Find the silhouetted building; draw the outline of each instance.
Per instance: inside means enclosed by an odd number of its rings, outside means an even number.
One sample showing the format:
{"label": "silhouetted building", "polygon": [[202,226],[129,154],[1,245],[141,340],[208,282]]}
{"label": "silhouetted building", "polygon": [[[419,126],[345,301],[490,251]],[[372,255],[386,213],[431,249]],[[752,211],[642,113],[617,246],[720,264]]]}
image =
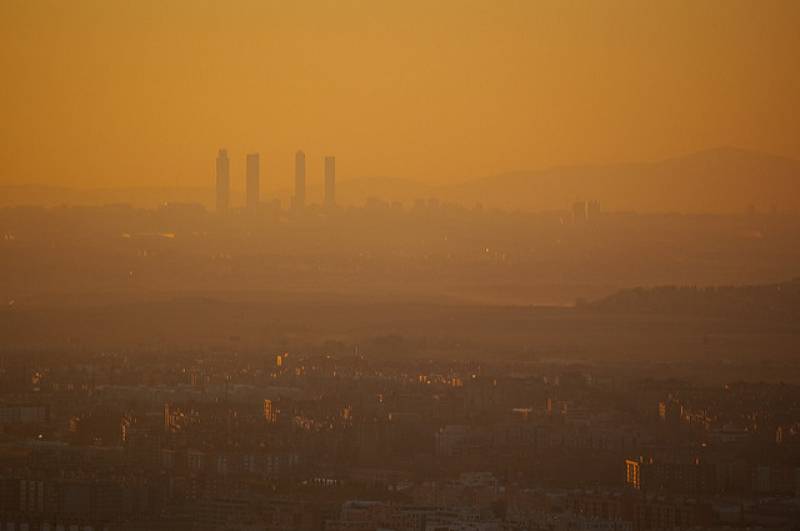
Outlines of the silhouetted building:
{"label": "silhouetted building", "polygon": [[586,222],[588,218],[588,213],[587,202],[583,201],[576,201],[573,205],[572,212],[573,210],[573,219],[575,223],[579,223]]}
{"label": "silhouetted building", "polygon": [[295,188],[294,201],[293,205],[295,209],[300,209],[304,208],[306,199],[306,168],[305,153],[300,150],[295,153]]}
{"label": "silhouetted building", "polygon": [[260,193],[260,157],[258,153],[247,154],[246,161],[246,206],[248,211],[255,212],[258,206]]}
{"label": "silhouetted building", "polygon": [[588,220],[593,221],[599,216],[600,212],[600,203],[596,200],[592,200],[587,203],[586,213]]}
{"label": "silhouetted building", "polygon": [[229,159],[226,149],[220,149],[216,161],[216,210],[219,212],[227,211],[229,207],[230,191]]}
{"label": "silhouetted building", "polygon": [[573,219],[574,223],[582,223],[590,221],[594,221],[599,217],[600,211],[600,203],[596,200],[592,200],[590,201],[576,201],[573,205],[572,209]]}
{"label": "silhouetted building", "polygon": [[330,207],[335,206],[335,156],[325,156],[325,206]]}

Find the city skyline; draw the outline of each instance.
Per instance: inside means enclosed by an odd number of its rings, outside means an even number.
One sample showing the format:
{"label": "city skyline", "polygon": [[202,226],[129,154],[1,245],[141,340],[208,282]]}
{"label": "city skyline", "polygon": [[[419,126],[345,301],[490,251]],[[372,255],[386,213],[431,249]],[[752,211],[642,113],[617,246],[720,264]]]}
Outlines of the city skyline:
{"label": "city skyline", "polygon": [[[245,157],[244,188],[245,194],[243,208],[252,213],[256,211],[261,203],[262,182],[261,177],[261,153],[247,153]],[[232,206],[230,200],[231,191],[233,182],[230,175],[230,160],[227,148],[219,148],[215,164],[215,193],[216,197],[215,210],[219,212],[227,212]],[[306,155],[301,149],[295,152],[294,185],[294,191],[289,207],[301,210],[306,206],[307,179],[306,170]],[[336,206],[336,180],[335,157],[326,154],[323,158],[324,172],[322,179],[322,187],[324,194],[322,203],[329,208]]]}
{"label": "city skyline", "polygon": [[[573,5],[553,0],[517,3],[501,8],[472,1],[445,0],[434,6],[418,0],[398,4],[334,6],[314,0],[299,6],[239,0],[222,12],[211,5],[179,0],[164,6],[137,2],[118,8],[82,1],[69,6],[46,0],[4,2],[0,8],[2,59],[6,72],[16,72],[0,107],[12,126],[0,132],[0,184],[46,183],[63,186],[206,186],[208,154],[223,142],[233,152],[289,153],[301,145],[310,153],[335,153],[347,162],[347,176],[393,175],[439,186],[508,171],[571,165],[652,161],[719,146],[735,146],[800,159],[796,56],[800,5],[792,0],[732,0],[719,10],[714,2],[615,2],[612,9],[597,1]],[[278,156],[270,165],[280,187],[291,186],[292,159]]]}
{"label": "city skyline", "polygon": [[73,0],[0,0],[0,69],[4,72],[0,136],[0,531],[799,531],[800,496],[800,0]]}
{"label": "city skyline", "polygon": [[[557,167],[534,171],[521,171],[492,175],[447,186],[430,186],[414,180],[391,177],[367,177],[344,174],[342,181],[334,169],[338,206],[360,205],[372,198],[408,204],[423,198],[434,198],[465,206],[482,205],[495,208],[543,211],[571,208],[575,201],[598,200],[608,209],[648,212],[731,213],[746,211],[797,212],[800,208],[800,195],[795,193],[800,172],[800,161],[763,153],[733,148],[721,148],[686,154],[653,163],[641,162],[611,166]],[[121,203],[151,207],[167,202],[195,202],[216,210],[216,184],[205,181],[204,187],[130,187],[72,188],[40,186],[0,186],[0,206]],[[259,168],[259,180],[270,184],[260,188],[257,195],[267,202],[278,200],[285,205],[291,205],[294,192],[286,182],[294,177],[279,174],[275,168],[276,160],[292,160],[290,156],[270,151],[273,155],[264,169]],[[325,173],[325,158],[318,155],[306,160],[312,178],[306,194],[311,203],[325,204],[325,186],[312,176]],[[246,160],[244,178],[240,178],[241,166],[234,160],[234,179],[229,179],[228,194],[235,204],[247,204]],[[708,190],[726,189],[724,197],[716,193],[716,201],[708,201]]]}
{"label": "city skyline", "polygon": [[[716,184],[728,178],[732,181],[727,190],[728,195],[739,195],[739,205],[732,210],[728,207],[727,212],[749,210],[793,212],[800,206],[787,191],[794,190],[800,170],[800,161],[736,149],[715,149],[666,160],[653,165],[649,178],[659,179],[668,167],[674,173],[671,194],[684,187],[684,202],[701,189],[695,190],[698,180]],[[609,186],[602,179],[615,180],[630,188],[618,195],[625,198],[633,191],[644,196],[642,206],[657,205],[664,197],[651,191],[665,185],[657,181],[648,182],[642,175],[647,175],[646,164],[636,163],[617,167],[554,168],[541,172],[514,172],[497,176],[496,181],[511,177],[513,186],[526,188],[522,194],[510,188],[505,197],[532,201],[553,193],[553,180],[563,178],[564,190],[558,203],[549,202],[552,207],[539,210],[572,209],[574,218],[588,217],[590,208],[596,210],[601,202],[615,210],[631,209],[632,204],[621,204],[608,190],[618,188],[616,184]],[[336,157],[331,155],[312,157],[322,162],[322,177],[307,181],[307,157],[302,149],[295,152],[293,190],[288,199],[288,207],[303,209],[307,203],[309,189],[313,190],[318,203],[325,206],[336,206]],[[405,202],[428,198],[435,198],[452,202],[453,198],[442,196],[432,187],[427,193],[410,181],[376,178],[361,182],[363,198]],[[259,153],[247,155],[245,174],[244,202],[252,208],[260,199]],[[478,194],[472,203],[499,207],[491,198],[505,186],[492,184],[492,177],[461,183],[462,189],[474,185]],[[394,197],[381,187],[387,182],[408,188],[402,198]],[[272,190],[268,195],[271,201],[278,199],[285,190]],[[764,173],[776,186],[761,187]],[[693,208],[682,212],[716,212],[711,210]],[[228,178],[227,195],[237,180]],[[705,197],[697,195],[693,200],[705,205]],[[579,201],[585,213],[575,213]],[[359,180],[344,180],[348,186]],[[277,176],[271,174],[271,182],[276,182]],[[569,191],[569,180],[575,181]],[[526,179],[522,181],[515,175],[520,175]],[[588,175],[579,175],[584,170]],[[541,178],[545,183],[536,183]],[[465,204],[463,200],[454,203]]]}

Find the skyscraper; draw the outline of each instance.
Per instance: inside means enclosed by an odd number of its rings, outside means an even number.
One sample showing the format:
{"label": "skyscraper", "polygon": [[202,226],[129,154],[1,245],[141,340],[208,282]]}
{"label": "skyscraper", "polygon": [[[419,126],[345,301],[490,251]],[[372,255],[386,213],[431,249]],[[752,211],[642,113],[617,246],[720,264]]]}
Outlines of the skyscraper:
{"label": "skyscraper", "polygon": [[216,159],[216,208],[217,212],[223,212],[227,211],[229,207],[230,189],[229,162],[228,154],[226,149],[220,149]]}
{"label": "skyscraper", "polygon": [[600,204],[598,200],[592,200],[587,203],[587,218],[589,221],[596,222],[597,218],[600,214]]}
{"label": "skyscraper", "polygon": [[301,209],[305,207],[306,193],[306,172],[305,155],[302,150],[297,150],[295,157],[295,190],[293,206],[297,209]]}
{"label": "skyscraper", "polygon": [[256,153],[246,155],[246,207],[248,211],[252,213],[256,212],[260,198],[260,155]]}
{"label": "skyscraper", "polygon": [[325,173],[325,204],[327,207],[331,207],[335,206],[335,156],[326,156],[324,161]]}
{"label": "skyscraper", "polygon": [[576,223],[582,223],[587,221],[587,201],[576,201],[573,205],[572,212],[573,210],[573,221]]}

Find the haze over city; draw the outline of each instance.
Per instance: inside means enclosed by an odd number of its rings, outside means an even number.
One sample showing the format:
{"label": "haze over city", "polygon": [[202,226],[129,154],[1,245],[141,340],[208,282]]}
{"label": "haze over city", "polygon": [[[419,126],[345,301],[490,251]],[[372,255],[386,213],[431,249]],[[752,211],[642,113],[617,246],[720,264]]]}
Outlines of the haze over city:
{"label": "haze over city", "polygon": [[0,531],[556,531],[797,530],[800,512],[800,2],[786,0],[424,1],[7,0],[0,3],[0,305]]}

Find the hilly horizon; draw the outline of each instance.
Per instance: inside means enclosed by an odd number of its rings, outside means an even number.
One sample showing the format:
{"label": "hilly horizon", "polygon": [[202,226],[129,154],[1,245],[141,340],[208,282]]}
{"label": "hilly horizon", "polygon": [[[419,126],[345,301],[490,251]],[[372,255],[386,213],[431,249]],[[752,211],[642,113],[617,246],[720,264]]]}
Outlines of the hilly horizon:
{"label": "hilly horizon", "polygon": [[[794,192],[800,179],[800,160],[735,147],[718,147],[656,161],[603,165],[558,166],[539,170],[518,170],[466,181],[453,185],[432,185],[400,177],[360,177],[340,179],[337,185],[337,197],[341,206],[362,205],[371,198],[411,205],[415,200],[433,198],[470,207],[479,204],[488,208],[535,211],[568,210],[575,201],[598,200],[604,210],[611,211],[710,213],[744,212],[753,208],[758,211],[800,211],[800,198]],[[21,206],[94,205],[126,203],[136,207],[154,207],[165,202],[198,203],[213,209],[213,187],[168,187],[148,186],[136,187],[76,188],[42,185],[15,185],[1,187],[0,206]],[[291,191],[284,187],[272,192],[267,175],[262,200],[280,199],[283,208],[289,204]],[[320,202],[321,184],[311,175],[308,198],[313,202]],[[232,204],[243,204],[243,190],[233,187]],[[714,190],[723,190],[727,193],[721,197]],[[708,207],[713,197],[715,206]]]}
{"label": "hilly horizon", "polygon": [[[763,211],[772,209],[796,211],[800,206],[800,200],[794,192],[800,179],[800,161],[783,157],[737,148],[714,148],[655,162],[606,165],[567,166],[535,171],[510,172],[449,187],[445,193],[454,200],[462,203],[481,202],[490,206],[511,209],[547,210],[549,206],[560,204],[566,209],[575,201],[599,200],[602,209],[614,211],[625,210],[644,212],[741,212],[753,207]],[[726,190],[722,198],[714,190]],[[714,199],[714,208],[708,206]]]}

